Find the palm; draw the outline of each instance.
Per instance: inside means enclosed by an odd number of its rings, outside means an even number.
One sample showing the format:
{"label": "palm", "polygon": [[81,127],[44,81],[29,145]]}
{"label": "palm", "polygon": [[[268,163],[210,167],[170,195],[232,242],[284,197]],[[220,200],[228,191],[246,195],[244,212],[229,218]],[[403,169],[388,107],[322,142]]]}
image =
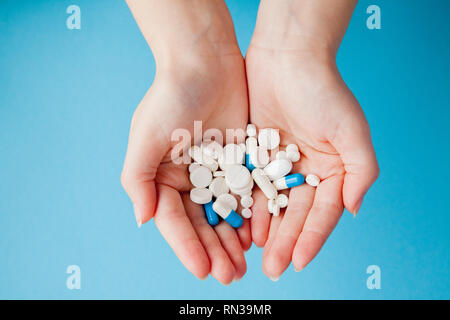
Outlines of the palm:
{"label": "palm", "polygon": [[266,208],[266,200],[261,194],[256,201],[252,222],[252,235],[256,244],[265,245],[263,263],[263,269],[268,276],[277,278],[286,268],[292,260],[297,268],[301,269],[315,256],[338,221],[343,211],[342,188],[346,171],[342,158],[335,144],[342,131],[341,125],[349,120],[348,114],[362,114],[356,101],[335,70],[291,59],[281,59],[272,52],[257,48],[250,48],[246,58],[250,105],[250,121],[261,128],[267,127],[280,128],[281,146],[294,143],[299,146],[302,156],[300,161],[294,165],[294,171],[306,174],[312,173],[318,175],[322,181],[317,190],[305,185],[292,189],[289,198],[289,205],[285,213],[271,219]]}

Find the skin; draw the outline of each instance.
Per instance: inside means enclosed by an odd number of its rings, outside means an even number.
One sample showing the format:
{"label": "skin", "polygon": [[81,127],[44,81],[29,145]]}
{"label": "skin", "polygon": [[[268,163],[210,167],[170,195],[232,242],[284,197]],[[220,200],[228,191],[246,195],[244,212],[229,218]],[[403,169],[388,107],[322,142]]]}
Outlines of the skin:
{"label": "skin", "polygon": [[260,127],[280,128],[281,145],[296,143],[301,151],[301,160],[295,164],[293,172],[300,172],[305,175],[311,173],[318,175],[322,181],[317,188],[304,185],[291,189],[288,208],[277,217],[269,215],[267,209],[267,199],[260,193],[255,194],[254,214],[251,220],[252,240],[259,246],[264,246],[263,261],[263,272],[273,280],[277,280],[292,261],[296,271],[302,270],[316,256],[341,217],[344,208],[356,215],[361,205],[364,195],[376,179],[379,171],[371,140],[369,127],[362,110],[357,101],[342,79],[336,66],[336,54],[357,1],[341,0],[318,1],[310,0],[262,0],[254,35],[246,59],[250,107],[250,121]]}
{"label": "skin", "polygon": [[130,130],[129,144],[122,174],[122,183],[134,206],[138,226],[154,218],[155,224],[186,268],[197,277],[203,279],[209,274],[225,285],[241,278],[246,272],[244,253],[251,245],[250,225],[248,221],[237,231],[223,221],[213,228],[207,223],[202,206],[190,202],[189,191],[192,187],[189,180],[187,165],[175,165],[170,158],[171,152],[179,141],[172,141],[171,136],[176,129],[187,129],[193,137],[193,120],[202,120],[203,131],[209,128],[216,128],[223,131],[227,128],[245,128],[248,121],[248,102],[244,61],[236,41],[232,20],[223,1],[199,0],[194,1],[176,0],[129,0],[128,4],[155,57],[157,70],[154,82],[134,113]]}
{"label": "skin", "polygon": [[[153,218],[160,231],[186,268],[200,279],[210,274],[224,285],[241,278],[246,270],[244,252],[250,248],[252,239],[257,246],[264,246],[263,270],[271,280],[277,280],[292,261],[296,270],[301,270],[315,257],[340,218],[344,208],[356,214],[368,189],[378,176],[378,166],[372,144],[368,124],[358,103],[340,76],[335,61],[336,53],[356,4],[355,0],[262,0],[254,35],[244,64],[235,36],[232,21],[223,0],[127,0],[130,8],[155,57],[157,71],[153,84],[138,107],[132,119],[128,149],[122,174],[122,183],[134,205],[138,226]],[[213,228],[208,225],[201,207],[191,202],[188,193],[191,187],[185,165],[174,165],[169,156],[176,143],[170,138],[174,130],[184,128],[193,134],[193,120],[202,120],[204,129],[244,128],[248,122],[248,108],[250,108],[250,121],[259,127],[280,128],[281,144],[296,143],[300,148],[303,157],[293,170],[305,174],[314,173],[323,180],[317,189],[304,184],[290,190],[288,208],[274,218],[267,212],[267,200],[257,188],[254,193],[253,218],[237,231],[224,222]]]}

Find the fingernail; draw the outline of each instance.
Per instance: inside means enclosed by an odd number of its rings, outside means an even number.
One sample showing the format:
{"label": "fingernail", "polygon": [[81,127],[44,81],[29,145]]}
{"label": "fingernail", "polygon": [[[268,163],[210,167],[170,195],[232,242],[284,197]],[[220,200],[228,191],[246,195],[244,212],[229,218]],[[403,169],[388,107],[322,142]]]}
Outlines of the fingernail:
{"label": "fingernail", "polygon": [[142,225],[142,217],[141,212],[139,208],[136,204],[133,204],[134,208],[134,210],[136,221],[139,229]]}
{"label": "fingernail", "polygon": [[239,282],[242,278],[235,278],[234,280],[235,282]]}
{"label": "fingernail", "polygon": [[297,272],[299,272],[303,270],[305,268],[296,269],[298,268],[294,267],[294,271]]}
{"label": "fingernail", "polygon": [[274,282],[278,281],[279,279],[279,277],[270,277],[268,278]]}
{"label": "fingernail", "polygon": [[364,197],[362,197],[357,203],[353,212],[354,219],[355,217],[356,219],[356,216],[359,211],[363,201]]}

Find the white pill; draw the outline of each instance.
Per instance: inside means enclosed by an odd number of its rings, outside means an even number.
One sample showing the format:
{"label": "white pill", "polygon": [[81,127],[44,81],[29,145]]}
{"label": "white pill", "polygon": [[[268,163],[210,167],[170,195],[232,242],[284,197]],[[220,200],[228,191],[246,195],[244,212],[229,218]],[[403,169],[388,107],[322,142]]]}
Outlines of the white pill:
{"label": "white pill", "polygon": [[194,171],[196,168],[200,167],[200,164],[198,163],[193,162],[195,163],[191,163],[188,168],[188,169],[190,173]]}
{"label": "white pill", "polygon": [[245,157],[245,153],[241,148],[239,145],[233,144],[227,144],[223,149],[223,151],[218,160],[220,167],[223,170],[227,170],[228,167],[232,165],[239,164],[243,164],[244,162]]}
{"label": "white pill", "polygon": [[224,177],[225,175],[225,171],[215,171],[213,174],[214,177]]}
{"label": "white pill", "polygon": [[246,140],[246,153],[249,154],[254,153],[252,152],[256,151],[258,144],[257,139],[254,137],[248,137]]}
{"label": "white pill", "polygon": [[190,199],[195,203],[200,204],[204,204],[208,203],[212,200],[212,196],[213,196],[211,191],[205,188],[192,188],[190,192]]}
{"label": "white pill", "polygon": [[269,163],[270,159],[269,153],[268,153],[267,149],[259,147],[256,147],[255,151],[249,154],[251,163],[257,168],[264,168]]}
{"label": "white pill", "polygon": [[275,199],[269,199],[268,202],[268,210],[270,214],[271,212],[274,216],[278,216],[280,211],[280,206],[277,204]]}
{"label": "white pill", "polygon": [[207,155],[202,152],[201,148],[197,146],[194,146],[189,149],[189,155],[198,163],[206,167],[212,171],[216,171],[218,167],[217,163],[214,159]]}
{"label": "white pill", "polygon": [[253,198],[250,196],[242,196],[241,199],[240,204],[241,202],[242,207],[246,208],[250,208],[253,204]]}
{"label": "white pill", "polygon": [[244,143],[240,143],[239,146],[244,154],[246,153],[246,144]]}
{"label": "white pill", "polygon": [[224,178],[222,177],[217,177],[213,179],[209,186],[209,190],[212,192],[215,197],[219,197],[220,195],[225,194],[229,192],[229,188],[226,183]]}
{"label": "white pill", "polygon": [[316,187],[318,186],[320,182],[320,178],[317,176],[312,174],[308,174],[305,179],[307,184],[311,186]]}
{"label": "white pill", "polygon": [[301,156],[299,152],[287,152],[287,158],[292,162],[296,162],[300,160]]}
{"label": "white pill", "polygon": [[247,135],[250,137],[255,137],[257,134],[257,130],[255,125],[253,124],[248,124],[246,130]]}
{"label": "white pill", "polygon": [[288,196],[284,194],[279,194],[276,199],[276,204],[281,208],[286,208],[288,205]]}
{"label": "white pill", "polygon": [[227,204],[225,205],[233,210],[236,210],[238,205],[238,203],[236,199],[233,195],[226,193],[228,194],[222,194],[218,197],[217,197],[216,201],[218,201],[224,204]]}
{"label": "white pill", "polygon": [[246,188],[249,184],[251,180],[251,175],[249,171],[245,166],[241,165],[230,165],[225,172],[225,178],[226,182],[230,188],[237,189],[241,189]]}
{"label": "white pill", "polygon": [[222,145],[216,141],[212,141],[210,142],[203,142],[201,146],[202,150],[203,153],[208,156],[216,160],[217,160],[220,154],[222,153],[223,149]]}
{"label": "white pill", "polygon": [[298,146],[295,144],[289,144],[288,146],[287,144],[286,151],[287,153],[292,152],[299,152]]}
{"label": "white pill", "polygon": [[249,184],[242,188],[236,188],[230,187],[230,191],[238,195],[242,196],[250,194],[250,196],[254,185],[253,179],[250,179]]}
{"label": "white pill", "polygon": [[193,185],[198,188],[205,188],[211,183],[212,179],[212,175],[211,171],[207,168],[203,166],[200,166],[194,170],[190,173],[190,180]]}
{"label": "white pill", "polygon": [[292,169],[292,162],[288,159],[282,158],[284,159],[276,159],[271,162],[264,168],[264,172],[271,181],[276,180],[283,177],[289,173]]}
{"label": "white pill", "polygon": [[252,176],[255,182],[258,186],[263,192],[268,199],[275,199],[277,196],[277,191],[275,187],[270,181],[268,177],[267,177],[262,169],[257,168],[252,171]]}
{"label": "white pill", "polygon": [[242,209],[241,214],[244,218],[249,219],[252,217],[252,213],[251,209],[247,208],[243,208],[245,209]]}
{"label": "white pill", "polygon": [[287,153],[284,151],[279,151],[278,153],[277,151],[276,158],[277,159],[284,159],[288,158]]}
{"label": "white pill", "polygon": [[278,147],[280,142],[280,138],[278,130],[273,129],[269,128],[266,128],[259,131],[258,138],[259,146],[260,146],[269,150],[270,150],[274,149]]}

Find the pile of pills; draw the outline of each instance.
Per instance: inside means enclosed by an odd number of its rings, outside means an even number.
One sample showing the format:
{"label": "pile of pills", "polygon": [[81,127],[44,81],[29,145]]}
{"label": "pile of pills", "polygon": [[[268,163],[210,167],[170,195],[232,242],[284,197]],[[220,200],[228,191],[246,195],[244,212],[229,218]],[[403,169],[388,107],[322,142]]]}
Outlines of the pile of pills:
{"label": "pile of pills", "polygon": [[[255,184],[260,188],[268,200],[268,211],[275,216],[279,215],[280,209],[288,206],[288,196],[277,191],[301,185],[305,182],[310,185],[316,187],[320,182],[320,178],[310,173],[306,178],[300,173],[290,174],[294,163],[300,160],[300,152],[296,144],[289,144],[284,151],[278,151],[271,162],[271,155],[279,148],[280,140],[278,130],[269,128],[261,129],[258,134],[256,126],[250,123],[247,127],[247,136],[245,144],[228,144],[224,146],[214,141],[191,147],[188,153],[194,162],[189,165],[190,181],[194,187],[190,193],[190,197],[193,202],[203,205],[208,222],[211,226],[218,225],[220,216],[234,228],[239,228],[243,223],[242,217],[249,219],[252,215],[251,208],[253,204],[252,191]],[[236,212],[240,203],[241,215]],[[237,196],[240,200],[238,204]]]}

